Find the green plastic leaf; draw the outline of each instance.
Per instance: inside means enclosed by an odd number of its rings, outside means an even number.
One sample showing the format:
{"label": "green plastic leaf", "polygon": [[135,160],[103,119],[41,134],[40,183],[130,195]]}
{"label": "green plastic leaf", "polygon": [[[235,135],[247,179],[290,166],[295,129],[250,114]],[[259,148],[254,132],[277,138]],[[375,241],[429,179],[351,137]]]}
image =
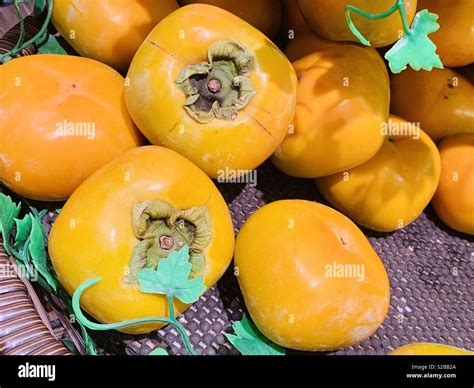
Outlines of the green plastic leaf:
{"label": "green plastic leaf", "polygon": [[173,296],[185,303],[192,303],[198,300],[200,296],[206,289],[202,277],[189,279],[192,266],[189,260],[189,248],[186,244],[181,250],[172,252],[165,258],[160,260],[156,270],[150,268],[146,268],[140,271],[138,275],[138,280],[140,285],[139,289],[141,292],[169,295]]}
{"label": "green plastic leaf", "polygon": [[438,15],[431,13],[425,9],[416,14],[410,30],[410,34],[405,34],[386,54],[384,58],[388,60],[391,71],[396,74],[406,69],[408,65],[416,71],[422,69],[430,71],[434,68],[438,68],[442,69],[443,65],[439,57],[436,53],[437,46],[429,39],[428,34],[437,31],[440,27],[437,21]]}
{"label": "green plastic leaf", "polygon": [[49,34],[47,35],[47,39],[38,49],[38,53],[43,54],[58,54],[67,55],[67,51],[62,47],[58,40],[56,36]]}
{"label": "green plastic leaf", "polygon": [[167,351],[165,349],[161,348],[157,348],[155,349],[149,353],[149,355],[156,356],[165,356],[169,355]]}
{"label": "green plastic leaf", "polygon": [[18,251],[22,252],[25,246],[25,244],[31,232],[32,226],[32,220],[29,214],[22,219],[15,219],[16,227],[16,233],[14,246]]}
{"label": "green plastic leaf", "polygon": [[32,223],[30,237],[30,243],[28,247],[28,251],[35,266],[38,271],[44,278],[51,287],[56,291],[57,289],[57,281],[53,274],[50,272],[50,268],[45,248],[45,240],[43,232],[42,225],[34,217],[30,215],[31,221]]}
{"label": "green plastic leaf", "polygon": [[285,349],[277,344],[272,343],[260,333],[256,327],[251,323],[245,315],[244,315],[241,321],[235,322],[233,325],[233,329],[236,335],[230,334],[225,334],[226,337],[237,350],[243,355],[275,355],[280,356],[285,355]]}
{"label": "green plastic leaf", "polygon": [[42,14],[46,7],[46,0],[35,0],[35,4],[33,12],[34,16],[38,16],[38,15]]}
{"label": "green plastic leaf", "polygon": [[19,215],[20,211],[20,204],[15,204],[9,196],[0,193],[0,230],[3,241],[8,242],[15,223],[15,219]]}

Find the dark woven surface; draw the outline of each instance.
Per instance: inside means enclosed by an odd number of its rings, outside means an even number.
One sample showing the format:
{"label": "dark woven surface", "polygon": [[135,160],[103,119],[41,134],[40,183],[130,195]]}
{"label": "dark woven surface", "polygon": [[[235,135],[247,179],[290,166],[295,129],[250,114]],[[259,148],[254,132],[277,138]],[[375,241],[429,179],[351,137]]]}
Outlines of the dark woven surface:
{"label": "dark woven surface", "polygon": [[[359,345],[333,352],[337,354],[385,354],[397,347],[408,343],[424,341],[441,343],[474,350],[474,275],[474,246],[472,237],[456,233],[444,227],[428,207],[425,212],[412,224],[402,230],[389,234],[381,234],[365,231],[371,243],[384,262],[391,283],[391,301],[389,311],[385,321],[375,334]],[[232,322],[241,318],[244,307],[243,300],[231,268],[223,278],[196,303],[181,316],[180,320],[188,331],[195,349],[201,354],[238,354],[226,341],[223,333],[229,331]],[[257,170],[257,187],[237,184],[220,184],[219,187],[230,207],[236,232],[253,212],[266,203],[282,199],[306,199],[325,203],[311,180],[294,179],[284,175],[268,162]],[[166,347],[171,354],[185,354],[185,350],[177,332],[174,328],[168,327],[150,334],[139,336],[117,335],[116,340],[124,342],[126,354],[146,354],[156,347]]]}

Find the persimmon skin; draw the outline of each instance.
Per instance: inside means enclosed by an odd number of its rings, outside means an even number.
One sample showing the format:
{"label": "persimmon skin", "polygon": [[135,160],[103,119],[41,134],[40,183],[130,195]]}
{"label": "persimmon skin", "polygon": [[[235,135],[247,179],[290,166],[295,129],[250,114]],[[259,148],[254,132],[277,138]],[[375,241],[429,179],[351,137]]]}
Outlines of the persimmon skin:
{"label": "persimmon skin", "polygon": [[205,4],[218,7],[230,12],[244,20],[259,30],[267,36],[271,38],[275,36],[277,33],[281,24],[282,14],[281,6],[279,0],[201,0],[180,0],[181,5],[201,4]]}
{"label": "persimmon skin", "polygon": [[94,59],[107,64],[122,72],[126,71],[136,51],[153,27],[167,15],[179,7],[176,0],[103,0],[99,1],[81,0],[55,0],[53,6],[52,21],[56,28],[66,40],[80,55]]}
{"label": "persimmon skin", "polygon": [[297,37],[302,34],[305,34],[311,32],[299,8],[297,0],[281,0],[283,18],[282,23],[282,28],[284,36],[288,38],[290,33],[293,33],[295,37]]}
{"label": "persimmon skin", "polygon": [[438,15],[439,30],[429,35],[430,39],[437,45],[437,53],[445,67],[458,67],[468,65],[474,62],[474,31],[474,3],[470,0],[418,0],[419,9],[426,9]]}
{"label": "persimmon skin", "polygon": [[458,133],[474,133],[474,86],[470,81],[459,73],[451,69],[434,69],[430,72],[408,69],[391,77],[391,113],[413,122],[418,122],[423,129],[434,141],[438,141],[447,136]]}
{"label": "persimmon skin", "polygon": [[[255,324],[264,335],[277,344],[293,349],[311,351],[327,351],[354,345],[369,337],[383,321],[388,309],[390,294],[389,281],[383,264],[361,231],[347,218],[338,212],[322,204],[299,200],[285,200],[271,203],[258,210],[248,219],[237,236],[234,258],[238,281],[241,288],[246,306]],[[364,279],[330,277],[326,265],[339,264],[352,264],[364,266]]]}
{"label": "persimmon skin", "polygon": [[460,232],[474,235],[474,134],[457,134],[445,138],[439,145],[439,149],[441,157],[441,176],[438,188],[432,202],[434,209],[443,222],[450,227]]}
{"label": "persimmon skin", "polygon": [[[345,16],[345,8],[348,4],[354,6],[365,12],[374,14],[383,12],[391,8],[394,4],[394,0],[298,0],[299,6],[303,15],[312,31],[325,38],[336,41],[347,41],[360,43],[359,41],[352,33],[347,24]],[[403,27],[399,13],[395,13],[386,18],[376,20],[372,20],[352,12],[351,15],[353,22],[363,36],[370,42],[373,47],[380,47],[387,46],[397,41],[400,37],[403,31]],[[406,15],[410,25],[417,10],[417,0],[404,0]]]}
{"label": "persimmon skin", "polygon": [[[419,140],[410,135],[404,136],[387,136],[382,147],[375,156],[365,163],[343,172],[316,179],[316,183],[320,192],[333,206],[358,224],[372,230],[383,232],[391,232],[406,226],[415,220],[432,199],[439,181],[440,173],[440,157],[436,146],[429,137],[420,129]],[[405,124],[410,124],[399,118],[391,116],[390,123]]]}
{"label": "persimmon skin", "polygon": [[[336,42],[321,37],[316,34],[311,32],[297,35],[294,39],[290,40],[286,46],[284,52],[290,61],[294,62],[301,59],[306,56],[329,47],[337,45],[347,45],[347,42]],[[370,55],[379,62],[385,73],[388,80],[389,80],[388,70],[384,61],[376,49],[372,47],[360,46],[362,48]]]}
{"label": "persimmon skin", "polygon": [[432,356],[447,355],[451,356],[474,355],[474,353],[460,348],[455,347],[442,344],[430,343],[412,343],[400,347],[396,349],[389,353],[389,355],[404,356],[402,355],[415,356],[422,355]]}
{"label": "persimmon skin", "polygon": [[[270,156],[281,142],[287,132],[295,111],[297,81],[295,73],[289,61],[268,38],[250,25],[225,10],[204,4],[197,4],[183,7],[166,18],[154,29],[139,49],[131,65],[128,75],[131,84],[126,87],[125,96],[128,109],[134,121],[151,143],[171,148],[188,158],[213,178],[217,178],[222,170],[244,171],[254,169]],[[256,90],[256,94],[245,108],[239,111],[234,121],[215,119],[205,125],[192,118],[183,107],[187,97],[174,83],[184,67],[207,60],[206,54],[208,46],[217,41],[230,38],[237,40],[255,56],[257,65],[250,78]]]}
{"label": "persimmon skin", "polygon": [[294,126],[273,155],[272,160],[277,167],[288,175],[304,178],[312,178],[326,176],[362,164],[373,156],[382,145],[383,139],[381,127],[388,117],[389,103],[389,84],[386,74],[378,61],[363,49],[354,45],[347,44],[332,46],[305,57],[293,64],[299,79],[296,113],[293,122]]}
{"label": "persimmon skin", "polygon": [[[207,206],[211,218],[212,240],[204,251],[206,258],[206,270],[203,276],[205,285],[209,287],[221,277],[230,263],[234,246],[234,235],[231,218],[226,204],[213,182],[199,169],[189,161],[172,150],[155,146],[147,146],[131,150],[102,168],[85,181],[69,199],[52,227],[49,243],[49,252],[54,268],[67,292],[71,294],[86,280],[97,277],[102,278],[101,282],[87,290],[81,299],[81,306],[101,323],[113,323],[125,320],[147,317],[163,317],[168,315],[166,296],[141,293],[136,285],[126,284],[123,279],[129,265],[133,250],[138,241],[132,229],[132,209],[135,204],[158,199],[168,202],[180,210],[198,206]],[[163,326],[157,323],[137,325],[120,331],[133,334],[149,332]],[[183,312],[188,306],[176,301],[177,316]]]}
{"label": "persimmon skin", "polygon": [[[0,178],[10,189],[27,198],[45,201],[61,201],[67,199],[78,186],[93,172],[124,152],[143,144],[143,138],[132,122],[124,103],[124,79],[116,71],[104,64],[90,59],[73,56],[45,54],[18,58],[0,66],[1,88],[0,95]],[[83,133],[75,130],[67,134],[67,125],[81,125]]]}

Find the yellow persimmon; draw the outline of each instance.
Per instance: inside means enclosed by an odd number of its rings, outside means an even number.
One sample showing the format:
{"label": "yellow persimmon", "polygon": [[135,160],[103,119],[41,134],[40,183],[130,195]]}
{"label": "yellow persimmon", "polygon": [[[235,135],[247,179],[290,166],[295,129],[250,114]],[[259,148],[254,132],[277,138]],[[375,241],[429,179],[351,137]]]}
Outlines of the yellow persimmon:
{"label": "yellow persimmon", "polygon": [[474,87],[471,81],[452,69],[434,69],[430,72],[408,69],[391,77],[391,113],[413,122],[418,122],[421,126],[432,139],[437,141],[451,134],[467,132],[474,132]]}
{"label": "yellow persimmon", "polygon": [[295,177],[311,178],[329,175],[362,164],[373,156],[381,147],[383,140],[381,128],[388,118],[389,102],[389,84],[386,73],[378,61],[362,48],[350,44],[332,46],[305,57],[293,64],[299,80],[296,112],[294,120],[294,125],[272,158],[276,166],[284,172]]}
{"label": "yellow persimmon", "polygon": [[439,145],[439,150],[441,157],[441,176],[438,188],[432,202],[435,211],[445,224],[458,231],[474,235],[474,134],[457,134],[445,138]]}
{"label": "yellow persimmon", "polygon": [[124,152],[142,144],[144,139],[134,125],[125,106],[123,77],[110,67],[95,60],[74,56],[46,54],[18,58],[0,66],[0,180],[16,193],[32,199],[46,201],[61,201],[67,199],[78,186],[93,172]]}
{"label": "yellow persimmon", "polygon": [[[394,231],[411,223],[417,218],[432,199],[439,181],[440,171],[440,157],[435,144],[423,131],[414,125],[396,117],[392,116],[387,125],[387,136],[382,147],[373,158],[363,164],[343,172],[320,178],[315,181],[322,195],[337,209],[360,225],[372,230],[386,232]],[[395,129],[399,133],[394,135]]]}
{"label": "yellow persimmon", "polygon": [[412,343],[400,347],[392,351],[389,355],[407,355],[411,356],[424,355],[434,355],[432,356],[443,355],[455,356],[460,355],[474,355],[474,353],[460,348],[455,347],[442,344],[430,343]]}
{"label": "yellow persimmon", "polygon": [[80,55],[98,60],[111,66],[120,71],[126,71],[136,51],[142,42],[157,23],[174,10],[178,9],[177,0],[102,0],[98,1],[84,0],[55,0],[53,5],[52,22],[64,38]]}
{"label": "yellow persimmon", "polygon": [[[168,312],[166,296],[141,292],[137,283],[137,270],[146,267],[155,268],[160,259],[186,244],[190,246],[192,270],[191,277],[204,277],[204,284],[210,288],[223,274],[231,261],[234,244],[234,236],[231,218],[226,203],[213,183],[202,171],[185,158],[173,151],[162,147],[148,146],[129,151],[105,166],[85,181],[66,203],[52,228],[49,240],[49,252],[55,271],[66,290],[70,295],[86,280],[99,277],[101,281],[86,291],[81,298],[81,306],[102,324],[147,317],[166,317]],[[146,323],[120,330],[132,334],[148,332],[161,327],[161,323]],[[178,315],[189,306],[180,302],[174,303]]]}
{"label": "yellow persimmon", "polygon": [[355,224],[338,212],[322,204],[299,200],[285,200],[272,203],[258,210],[246,222],[237,236],[234,256],[235,270],[245,303],[253,321],[262,333],[272,341],[282,346],[298,350],[323,351],[351,346],[361,342],[375,332],[384,319],[388,309],[390,296],[389,281],[383,264],[365,237]]}
{"label": "yellow persimmon", "polygon": [[131,65],[128,75],[129,84],[126,88],[126,103],[132,117],[139,128],[152,143],[173,149],[191,160],[211,177],[216,178],[223,171],[228,169],[238,173],[257,167],[272,154],[285,136],[294,114],[297,83],[295,72],[287,59],[270,40],[252,26],[223,9],[203,4],[196,4],[183,7],[166,18],[152,31],[138,51]]}
{"label": "yellow persimmon", "polygon": [[[377,14],[389,10],[394,4],[394,0],[298,0],[301,11],[309,27],[316,33],[325,38],[336,41],[345,41],[360,42],[349,29],[345,16],[345,6],[351,5],[356,7],[367,13]],[[366,18],[355,13],[350,14],[355,25],[363,36],[375,47],[380,47],[390,45],[399,39],[403,33],[403,26],[399,13],[397,12],[388,17],[376,20]],[[417,6],[417,0],[404,0],[404,6],[408,22],[411,23],[416,12]]]}

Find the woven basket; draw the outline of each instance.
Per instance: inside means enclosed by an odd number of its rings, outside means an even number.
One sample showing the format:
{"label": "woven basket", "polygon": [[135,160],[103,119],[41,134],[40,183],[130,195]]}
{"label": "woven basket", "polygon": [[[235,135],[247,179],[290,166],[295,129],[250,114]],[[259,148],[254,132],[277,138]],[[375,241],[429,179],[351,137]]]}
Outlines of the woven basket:
{"label": "woven basket", "polygon": [[[383,261],[388,273],[391,285],[391,304],[386,320],[374,335],[359,345],[337,351],[331,354],[385,354],[397,347],[411,342],[436,342],[474,350],[474,330],[472,322],[474,315],[474,267],[474,246],[472,238],[445,228],[428,207],[425,212],[411,225],[394,233],[382,234],[365,231],[371,243]],[[74,344],[81,354],[85,354],[85,348],[80,335],[59,301],[25,279],[18,278],[14,270],[14,261],[4,253],[0,243],[0,267],[11,267],[11,277],[0,277],[0,354],[71,354],[63,344]],[[225,339],[224,333],[229,332],[232,322],[241,318],[245,308],[234,274],[229,270],[218,283],[207,292],[179,318],[189,334],[193,346],[199,354],[213,355],[239,354]],[[217,184],[229,206],[236,232],[253,212],[264,204],[281,199],[306,199],[324,203],[312,180],[294,179],[283,174],[267,162],[257,170],[257,187],[235,184]],[[165,328],[146,335],[133,336],[114,332],[93,333],[96,343],[105,353],[124,354],[146,354],[158,347],[166,348],[170,354],[186,354],[184,346],[179,335],[173,327]],[[47,235],[55,217],[55,212],[49,212],[42,220]],[[8,39],[0,39],[0,50],[5,50],[16,30],[10,30]],[[31,32],[39,24],[32,19],[27,28]],[[35,54],[35,47],[29,47],[22,55]],[[0,21],[5,26],[5,13]]]}

